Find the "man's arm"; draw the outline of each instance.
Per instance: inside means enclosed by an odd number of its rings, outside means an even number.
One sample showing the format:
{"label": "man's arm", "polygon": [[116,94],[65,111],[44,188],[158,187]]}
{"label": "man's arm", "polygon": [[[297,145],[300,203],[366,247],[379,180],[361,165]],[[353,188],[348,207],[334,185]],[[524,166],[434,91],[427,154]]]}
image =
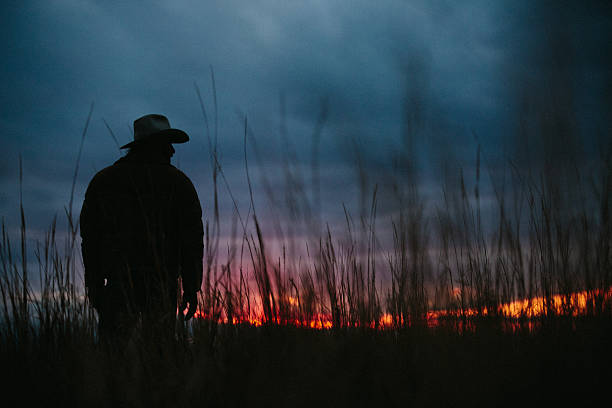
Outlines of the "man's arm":
{"label": "man's arm", "polygon": [[188,319],[192,317],[196,310],[197,304],[197,292],[201,289],[203,269],[203,235],[202,212],[200,202],[195,189],[191,181],[184,175],[184,181],[181,204],[180,231],[181,251],[181,272],[183,288],[183,302],[181,307],[181,311],[187,307],[187,302],[189,305],[189,310],[185,318]]}
{"label": "man's arm", "polygon": [[99,226],[100,216],[97,203],[95,197],[95,185],[93,181],[89,186],[86,193],[80,216],[80,232],[82,240],[81,245],[82,255],[84,267],[84,274],[85,286],[87,290],[87,295],[91,303],[95,308],[99,308],[101,299],[101,292],[104,285],[104,275],[103,260],[100,253],[100,245],[97,239],[100,235],[101,231]]}

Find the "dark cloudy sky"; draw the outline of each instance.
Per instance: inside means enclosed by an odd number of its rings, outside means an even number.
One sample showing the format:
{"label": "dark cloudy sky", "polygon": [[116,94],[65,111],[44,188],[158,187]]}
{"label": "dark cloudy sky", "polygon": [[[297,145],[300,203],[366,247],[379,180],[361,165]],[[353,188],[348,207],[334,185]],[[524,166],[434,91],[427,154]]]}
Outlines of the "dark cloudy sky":
{"label": "dark cloudy sky", "polygon": [[[455,173],[462,166],[468,175],[474,164],[478,143],[482,144],[483,162],[493,175],[497,166],[517,151],[514,141],[521,118],[531,118],[547,107],[569,119],[563,126],[573,129],[570,142],[533,141],[532,154],[537,162],[542,145],[559,145],[559,157],[578,150],[587,161],[596,153],[599,139],[609,137],[611,19],[603,2],[469,1],[157,1],[143,2],[62,0],[2,2],[2,51],[0,109],[2,160],[0,164],[0,213],[10,227],[17,225],[19,154],[23,161],[23,200],[32,232],[46,228],[54,214],[62,215],[68,203],[80,138],[91,103],[94,109],[84,145],[75,193],[75,211],[79,210],[87,184],[95,172],[112,163],[120,154],[102,119],[108,123],[122,145],[131,139],[131,121],[146,113],[162,113],[191,136],[191,142],[177,147],[174,163],[193,178],[208,218],[210,214],[212,186],[205,125],[193,83],[200,87],[213,138],[215,114],[211,73],[214,69],[218,109],[218,146],[220,163],[243,215],[249,210],[243,155],[244,116],[249,121],[249,162],[258,211],[263,219],[287,213],[287,190],[300,190],[295,178],[303,178],[306,194],[314,202],[311,211],[321,207],[323,221],[337,222],[343,205],[358,213],[361,194],[356,163],[361,163],[369,196],[375,183],[381,185],[382,209],[392,214],[395,206],[384,187],[395,175],[416,167],[422,192],[433,201],[440,190],[435,181],[444,167]],[[232,209],[225,185],[220,185],[223,222],[229,225]],[[277,203],[266,197],[264,175]],[[319,188],[313,187],[312,174],[320,175]],[[312,172],[313,154],[319,171]],[[313,135],[321,141],[313,150]]]}

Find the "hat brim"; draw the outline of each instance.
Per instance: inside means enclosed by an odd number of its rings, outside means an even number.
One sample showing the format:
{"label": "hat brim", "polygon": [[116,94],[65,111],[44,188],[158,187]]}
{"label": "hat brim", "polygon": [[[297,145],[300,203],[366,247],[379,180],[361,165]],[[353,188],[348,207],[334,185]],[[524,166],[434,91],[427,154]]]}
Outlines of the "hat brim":
{"label": "hat brim", "polygon": [[189,141],[189,136],[183,131],[178,129],[170,128],[152,134],[143,139],[137,141],[133,141],[120,147],[120,149],[130,148],[139,145],[157,142],[165,141],[174,144],[180,144]]}

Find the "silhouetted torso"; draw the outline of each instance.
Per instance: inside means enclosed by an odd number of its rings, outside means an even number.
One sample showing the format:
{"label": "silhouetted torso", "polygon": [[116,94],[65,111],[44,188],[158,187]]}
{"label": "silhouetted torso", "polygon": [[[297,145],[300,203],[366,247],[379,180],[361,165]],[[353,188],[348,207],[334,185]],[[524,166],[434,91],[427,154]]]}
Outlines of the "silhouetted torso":
{"label": "silhouetted torso", "polygon": [[96,174],[87,190],[81,216],[82,251],[85,268],[85,281],[91,301],[99,312],[101,336],[105,331],[130,330],[139,315],[145,323],[150,317],[152,324],[160,320],[173,327],[177,304],[177,278],[181,275],[184,292],[193,293],[199,289],[202,277],[202,234],[201,209],[197,194],[190,180],[184,174],[169,163],[169,158],[149,152],[131,153]]}

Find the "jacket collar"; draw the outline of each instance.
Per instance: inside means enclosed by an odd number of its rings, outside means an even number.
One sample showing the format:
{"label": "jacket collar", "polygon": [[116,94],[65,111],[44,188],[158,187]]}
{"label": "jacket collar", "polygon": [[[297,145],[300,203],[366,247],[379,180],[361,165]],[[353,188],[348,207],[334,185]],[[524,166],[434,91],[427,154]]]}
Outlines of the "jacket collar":
{"label": "jacket collar", "polygon": [[115,163],[131,163],[154,164],[171,165],[170,160],[160,155],[156,155],[148,153],[138,152],[140,153],[129,153],[125,156],[116,161]]}

